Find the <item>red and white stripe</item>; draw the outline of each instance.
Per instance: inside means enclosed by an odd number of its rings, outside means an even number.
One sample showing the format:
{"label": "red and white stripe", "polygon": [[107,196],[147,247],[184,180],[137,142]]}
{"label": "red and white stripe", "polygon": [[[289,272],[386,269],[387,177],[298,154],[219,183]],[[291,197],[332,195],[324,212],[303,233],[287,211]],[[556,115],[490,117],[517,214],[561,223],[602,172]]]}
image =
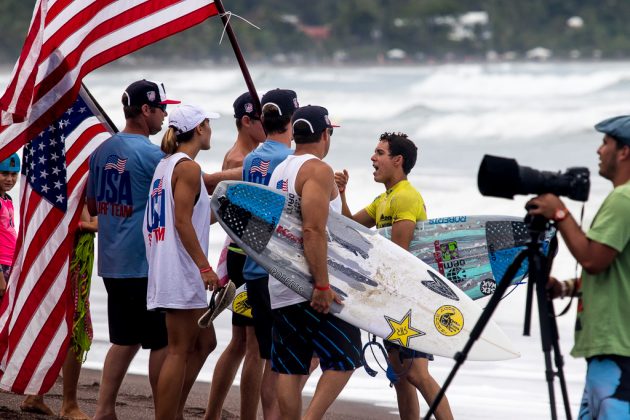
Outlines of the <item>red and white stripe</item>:
{"label": "red and white stripe", "polygon": [[70,256],[72,251],[74,234],[83,206],[83,193],[87,180],[89,155],[112,134],[96,117],[91,117],[78,126],[66,140],[66,152],[68,199],[68,207],[65,213],[52,205],[31,188],[23,175],[21,182],[21,211],[16,256],[6,295],[0,308],[0,367],[3,372],[0,382],[0,388],[18,393],[33,394],[44,394],[54,384],[67,352],[74,311],[74,303],[68,279]]}
{"label": "red and white stripe", "polygon": [[[38,0],[25,45],[5,94],[0,100],[0,161],[38,135],[70,107],[79,93],[83,76],[101,66],[151,43],[190,27],[217,13],[212,0]],[[68,348],[74,307],[68,281],[69,261],[73,245],[74,231],[82,211],[84,187],[87,181],[88,159],[93,150],[110,135],[104,125],[95,117],[85,120],[66,140],[68,207],[65,213],[41,198],[24,179],[21,183],[21,214],[15,260],[8,288],[0,306],[0,388],[18,393],[42,394],[48,391],[58,376]]]}
{"label": "red and white stripe", "polygon": [[218,13],[212,0],[38,0],[23,51],[14,69],[13,77],[0,101],[0,161],[16,151],[62,114],[72,103],[77,96],[82,78],[92,70],[145,46],[195,25]]}

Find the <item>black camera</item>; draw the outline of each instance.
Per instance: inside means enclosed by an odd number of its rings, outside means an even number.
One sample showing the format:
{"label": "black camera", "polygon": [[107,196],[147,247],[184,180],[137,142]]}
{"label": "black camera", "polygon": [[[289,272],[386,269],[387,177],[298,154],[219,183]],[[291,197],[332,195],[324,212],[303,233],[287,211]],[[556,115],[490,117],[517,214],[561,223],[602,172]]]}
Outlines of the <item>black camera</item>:
{"label": "black camera", "polygon": [[566,173],[544,171],[540,171],[524,166],[519,166],[516,160],[507,158],[485,155],[481,163],[478,174],[478,188],[482,195],[506,198],[512,199],[515,194],[537,194],[550,193],[560,196],[565,196],[576,201],[588,201],[590,187],[589,169],[585,167],[576,167],[567,169]]}

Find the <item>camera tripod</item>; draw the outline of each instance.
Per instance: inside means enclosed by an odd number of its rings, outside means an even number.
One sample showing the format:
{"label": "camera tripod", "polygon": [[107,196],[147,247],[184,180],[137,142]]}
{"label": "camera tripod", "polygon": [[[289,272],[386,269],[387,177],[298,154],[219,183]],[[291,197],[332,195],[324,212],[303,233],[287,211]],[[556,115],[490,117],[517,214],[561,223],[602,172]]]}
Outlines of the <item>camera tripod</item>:
{"label": "camera tripod", "polygon": [[[542,253],[541,248],[545,233],[549,228],[549,221],[541,216],[532,217],[528,216],[524,219],[530,233],[530,239],[527,244],[527,248],[520,252],[508,268],[503,278],[498,283],[495,291],[471,332],[470,336],[463,349],[455,355],[455,364],[440,391],[423,419],[428,420],[437,408],[447,389],[454,378],[459,368],[465,361],[471,348],[478,339],[524,260],[528,258],[529,276],[523,334],[529,336],[531,320],[531,308],[534,290],[536,291],[542,346],[545,363],[545,375],[548,387],[551,416],[553,420],[557,420],[554,380],[557,375],[560,383],[566,418],[572,419],[563,367],[564,363],[559,344],[559,337],[553,304],[547,294],[546,285],[551,267],[551,262],[557,246],[557,239],[552,240],[549,248],[548,257]],[[555,369],[552,365],[552,349]]]}

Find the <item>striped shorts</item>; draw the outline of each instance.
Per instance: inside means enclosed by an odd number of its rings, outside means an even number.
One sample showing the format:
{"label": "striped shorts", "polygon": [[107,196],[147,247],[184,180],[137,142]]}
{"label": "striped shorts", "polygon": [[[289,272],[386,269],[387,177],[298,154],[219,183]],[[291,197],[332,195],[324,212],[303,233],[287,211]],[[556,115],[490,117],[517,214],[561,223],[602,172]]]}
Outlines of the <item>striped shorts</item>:
{"label": "striped shorts", "polygon": [[272,339],[273,339],[271,360],[273,371],[284,374],[291,374],[308,375],[310,362],[315,353],[319,358],[321,370],[350,371],[362,366],[361,357],[361,338],[359,329],[329,314],[321,314],[312,309],[309,302],[304,302],[272,310],[273,318]]}

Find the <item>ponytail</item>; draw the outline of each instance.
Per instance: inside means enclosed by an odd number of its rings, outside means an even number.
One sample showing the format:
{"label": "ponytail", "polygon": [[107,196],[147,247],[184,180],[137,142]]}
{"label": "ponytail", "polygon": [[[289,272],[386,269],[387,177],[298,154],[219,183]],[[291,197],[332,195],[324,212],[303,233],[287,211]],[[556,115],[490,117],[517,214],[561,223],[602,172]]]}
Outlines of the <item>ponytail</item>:
{"label": "ponytail", "polygon": [[[169,126],[162,140],[161,149],[165,154],[170,155],[176,153],[179,144],[187,142],[191,140],[194,136],[196,127],[186,132],[178,133],[177,129],[172,126]],[[204,126],[210,122],[206,119],[197,126]]]}
{"label": "ponytail", "polygon": [[174,154],[177,149],[177,137],[176,133],[175,128],[169,126],[162,140],[161,145],[161,149],[165,154],[170,155]]}

